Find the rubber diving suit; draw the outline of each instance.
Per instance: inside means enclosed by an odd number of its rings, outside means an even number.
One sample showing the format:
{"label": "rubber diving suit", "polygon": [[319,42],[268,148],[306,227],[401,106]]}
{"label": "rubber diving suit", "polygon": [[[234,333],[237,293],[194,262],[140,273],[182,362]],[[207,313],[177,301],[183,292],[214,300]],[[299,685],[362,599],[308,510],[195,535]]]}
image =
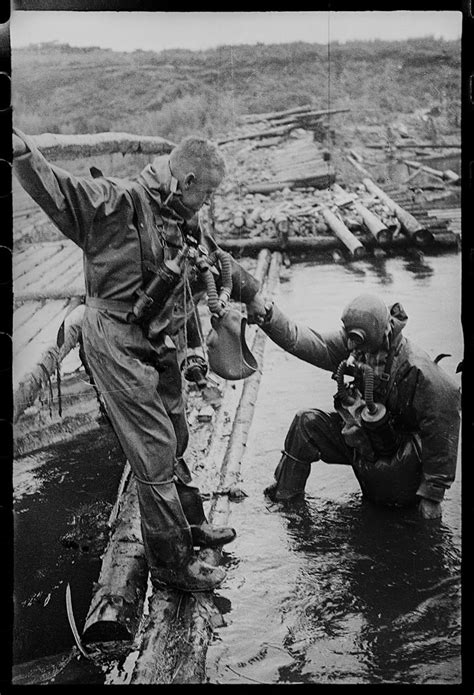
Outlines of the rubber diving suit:
{"label": "rubber diving suit", "polygon": [[[190,485],[191,477],[183,458],[189,437],[184,407],[181,377],[174,338],[183,327],[193,308],[207,290],[198,271],[188,260],[184,263],[180,280],[158,313],[145,325],[127,320],[136,298],[162,261],[175,257],[183,242],[182,218],[164,203],[168,193],[161,182],[169,175],[168,156],[158,157],[133,181],[101,176],[94,178],[75,176],[48,162],[28,136],[15,131],[27,146],[27,153],[14,158],[14,171],[22,186],[41,207],[64,235],[76,243],[83,251],[86,292],[86,308],[82,329],[85,353],[97,387],[106,404],[107,412],[137,481],[143,539],[152,578],[185,590],[211,589],[211,583],[198,573],[182,581],[182,570],[194,561],[193,546],[226,543],[236,535],[233,529],[218,528],[211,532],[207,529],[199,491]],[[233,299],[247,303],[259,289],[259,283],[232,259]],[[215,241],[195,227],[196,242],[210,253],[217,248]],[[225,576],[221,568],[215,568],[221,580]]]}

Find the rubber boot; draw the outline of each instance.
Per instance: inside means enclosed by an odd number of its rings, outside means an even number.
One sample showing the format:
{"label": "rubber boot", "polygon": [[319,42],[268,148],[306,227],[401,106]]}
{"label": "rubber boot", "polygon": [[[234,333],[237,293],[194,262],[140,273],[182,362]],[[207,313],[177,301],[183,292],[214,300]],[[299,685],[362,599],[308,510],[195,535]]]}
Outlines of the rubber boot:
{"label": "rubber boot", "polygon": [[198,559],[194,551],[192,534],[177,493],[175,482],[153,485],[137,480],[138,485],[142,534],[151,580],[155,587],[167,587],[187,592],[210,591],[221,584],[227,574],[223,569],[208,564]]}
{"label": "rubber boot", "polygon": [[305,485],[310,472],[310,463],[305,462],[296,459],[284,453],[278,464],[274,474],[276,482],[265,488],[264,493],[267,496],[273,501],[283,501],[291,499],[304,494]]}
{"label": "rubber boot", "polygon": [[[209,591],[219,586],[226,577],[226,573],[222,568],[213,566],[197,558],[192,548],[190,528],[186,527],[158,534],[147,535],[145,545],[147,549],[153,548],[153,555],[159,555],[160,565],[149,566],[151,582],[155,588],[171,588],[186,592],[196,592]],[[152,556],[147,551],[147,557]]]}
{"label": "rubber boot", "polygon": [[150,575],[152,583],[155,588],[170,588],[185,592],[193,593],[198,592],[211,591],[220,585],[226,577],[226,573],[222,568],[213,566],[196,558],[194,558],[184,566],[178,569],[164,568],[150,568]]}
{"label": "rubber boot", "polygon": [[177,480],[176,487],[183,510],[191,530],[193,545],[200,547],[217,547],[228,543],[234,540],[236,536],[236,532],[233,528],[221,526],[214,526],[208,523],[205,515],[201,496],[199,492],[198,488],[186,485]]}

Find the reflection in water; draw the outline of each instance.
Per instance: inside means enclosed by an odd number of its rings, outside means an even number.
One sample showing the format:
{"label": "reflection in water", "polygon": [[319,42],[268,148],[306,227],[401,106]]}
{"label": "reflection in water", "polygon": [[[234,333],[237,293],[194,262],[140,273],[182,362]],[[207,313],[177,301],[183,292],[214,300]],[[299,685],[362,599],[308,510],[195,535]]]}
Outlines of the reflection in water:
{"label": "reflection in water", "polygon": [[379,258],[368,259],[367,263],[370,269],[371,273],[379,280],[380,284],[385,285],[391,285],[394,280],[393,274],[388,271],[386,258],[382,257],[377,257]]}
{"label": "reflection in water", "polygon": [[[293,621],[284,644],[300,658],[280,673],[281,681],[316,682],[340,678],[346,683],[352,679],[367,682],[429,682],[431,669],[442,663],[445,672],[459,672],[460,634],[460,556],[453,544],[451,532],[442,522],[420,523],[415,510],[390,510],[375,507],[355,496],[346,504],[308,499],[293,504],[282,511],[286,518],[293,551],[304,559],[294,590],[282,607],[282,613],[291,615]],[[326,672],[326,660],[321,659],[321,643],[337,656],[337,648],[329,648],[332,642],[339,643],[349,644],[342,673],[333,664],[330,679]],[[346,663],[349,654],[354,663]],[[311,646],[318,643],[317,651]],[[296,602],[300,610],[294,611]]]}
{"label": "reflection in water", "polygon": [[425,261],[425,255],[420,249],[412,249],[406,253],[403,268],[414,275],[416,279],[423,279],[428,278],[434,273],[433,267]]}

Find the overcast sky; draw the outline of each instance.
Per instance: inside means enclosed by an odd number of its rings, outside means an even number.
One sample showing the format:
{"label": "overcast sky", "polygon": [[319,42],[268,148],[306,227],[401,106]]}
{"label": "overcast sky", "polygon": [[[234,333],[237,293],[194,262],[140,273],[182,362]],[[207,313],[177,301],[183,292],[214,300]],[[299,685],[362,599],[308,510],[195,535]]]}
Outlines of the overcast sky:
{"label": "overcast sky", "polygon": [[169,48],[205,49],[226,44],[284,43],[296,41],[315,43],[327,43],[328,39],[342,41],[362,39],[376,39],[395,40],[432,35],[450,40],[461,37],[462,13],[442,11],[346,12],[188,12],[43,12],[13,10],[11,18],[11,45],[13,49],[33,43],[56,41],[76,46],[97,46],[122,51],[132,51],[138,49],[158,51]]}

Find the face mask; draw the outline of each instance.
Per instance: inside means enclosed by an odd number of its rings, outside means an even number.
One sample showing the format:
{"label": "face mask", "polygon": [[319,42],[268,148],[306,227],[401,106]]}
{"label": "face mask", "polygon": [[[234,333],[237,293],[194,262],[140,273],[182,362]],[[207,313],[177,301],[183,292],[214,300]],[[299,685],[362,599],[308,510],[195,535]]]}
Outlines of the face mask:
{"label": "face mask", "polygon": [[390,316],[388,309],[378,298],[370,295],[361,295],[350,302],[343,311],[341,319],[348,337],[348,345],[349,349],[358,349],[367,352],[372,352],[377,351],[383,347],[385,334]]}

